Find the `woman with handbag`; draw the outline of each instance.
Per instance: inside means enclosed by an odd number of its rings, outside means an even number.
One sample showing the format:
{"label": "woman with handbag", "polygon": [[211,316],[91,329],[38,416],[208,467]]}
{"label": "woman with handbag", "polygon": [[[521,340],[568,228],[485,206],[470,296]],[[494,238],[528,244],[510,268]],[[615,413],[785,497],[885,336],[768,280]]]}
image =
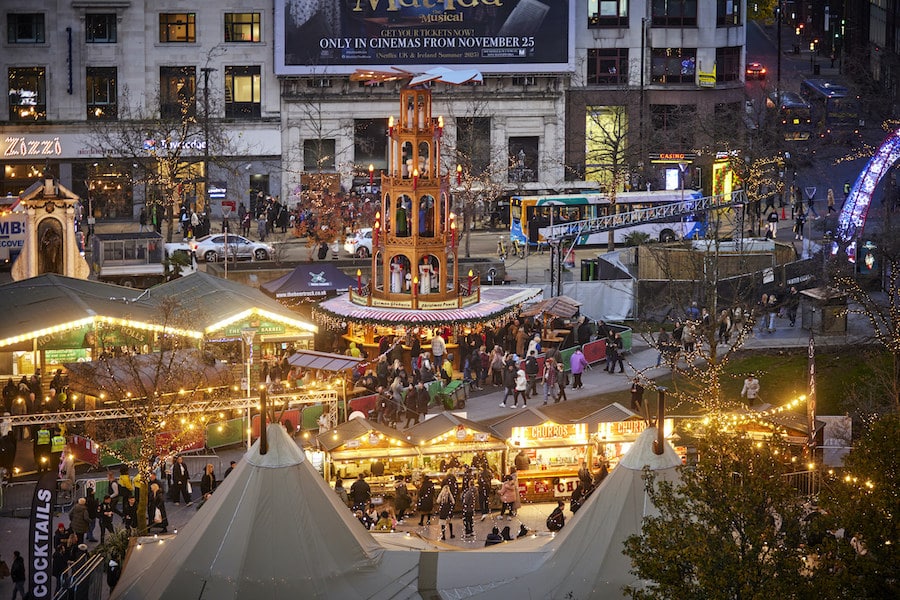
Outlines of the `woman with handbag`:
{"label": "woman with handbag", "polygon": [[158,483],[152,483],[150,486],[150,493],[148,499],[152,506],[153,522],[148,524],[148,531],[157,528],[162,533],[167,533],[168,524],[165,506],[164,495]]}

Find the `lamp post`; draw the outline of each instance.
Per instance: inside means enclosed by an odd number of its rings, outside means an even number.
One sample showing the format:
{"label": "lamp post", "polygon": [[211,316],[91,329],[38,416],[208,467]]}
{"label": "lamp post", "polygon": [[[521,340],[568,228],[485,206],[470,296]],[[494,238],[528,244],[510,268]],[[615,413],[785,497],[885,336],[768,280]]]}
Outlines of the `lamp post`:
{"label": "lamp post", "polygon": [[250,400],[251,378],[251,368],[253,357],[252,347],[256,332],[256,329],[242,329],[242,338],[246,345],[246,350],[244,356],[246,367],[246,379],[247,405],[247,421],[246,425],[247,443],[247,449],[250,450],[251,440],[250,432],[251,428],[251,405]]}
{"label": "lamp post", "polygon": [[[203,129],[204,138],[203,153],[203,173],[202,178],[204,186],[204,203],[207,204],[209,199],[208,192],[208,187],[209,183],[208,176],[209,154],[209,75],[217,69],[208,67],[202,67],[201,71],[203,75],[204,83],[204,106]],[[227,268],[227,247],[226,249],[226,270]]]}

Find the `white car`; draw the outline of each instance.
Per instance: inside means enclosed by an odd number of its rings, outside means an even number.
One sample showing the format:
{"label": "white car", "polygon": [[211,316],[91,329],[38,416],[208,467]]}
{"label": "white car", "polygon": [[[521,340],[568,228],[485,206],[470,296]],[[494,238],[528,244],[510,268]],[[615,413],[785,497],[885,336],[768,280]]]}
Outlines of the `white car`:
{"label": "white car", "polygon": [[361,258],[366,258],[372,255],[372,228],[363,228],[347,237],[344,244],[344,250],[351,255]]}
{"label": "white car", "polygon": [[[274,248],[266,244],[252,241],[239,235],[228,234],[227,239],[227,252],[229,259],[235,259],[268,260],[274,256]],[[205,236],[192,241],[190,245],[197,257],[207,262],[216,262],[224,259],[226,254],[226,236],[222,233]]]}

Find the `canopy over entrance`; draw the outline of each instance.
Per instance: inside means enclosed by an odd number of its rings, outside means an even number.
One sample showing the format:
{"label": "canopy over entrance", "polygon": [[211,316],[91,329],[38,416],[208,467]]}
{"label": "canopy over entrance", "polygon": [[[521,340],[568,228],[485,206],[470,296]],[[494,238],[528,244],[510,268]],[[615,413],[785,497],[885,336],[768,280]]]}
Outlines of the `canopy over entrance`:
{"label": "canopy over entrance", "polygon": [[277,279],[261,284],[260,289],[266,294],[277,299],[296,298],[315,298],[347,291],[349,287],[355,285],[356,281],[333,265],[319,262],[321,263],[299,265],[291,272]]}

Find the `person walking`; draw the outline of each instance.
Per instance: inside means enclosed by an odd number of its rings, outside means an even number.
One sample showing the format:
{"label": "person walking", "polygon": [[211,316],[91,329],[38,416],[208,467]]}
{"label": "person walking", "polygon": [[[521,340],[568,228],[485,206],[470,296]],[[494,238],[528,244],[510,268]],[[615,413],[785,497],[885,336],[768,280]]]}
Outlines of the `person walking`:
{"label": "person walking", "polygon": [[745,378],[743,387],[740,394],[741,398],[746,397],[750,405],[757,403],[759,399],[760,383],[755,374],[751,373]]}
{"label": "person walking", "polygon": [[577,348],[570,358],[570,364],[573,377],[573,389],[579,389],[583,387],[582,378],[584,371],[589,365],[585,357],[581,348]]}
{"label": "person walking", "polygon": [[802,208],[796,212],[795,224],[794,226],[795,240],[803,241],[804,229],[806,221],[806,215],[803,213]]}
{"label": "person walking", "polygon": [[504,395],[499,406],[505,408],[507,398],[511,396],[515,399],[516,397],[516,388],[517,370],[514,364],[511,361],[504,364],[502,381],[505,389]]}
{"label": "person walking", "polygon": [[87,541],[94,542],[98,541],[94,535],[94,530],[97,520],[99,517],[99,510],[100,504],[96,498],[94,485],[90,484],[86,489],[86,493],[85,497],[88,514],[90,521],[86,537]]}
{"label": "person walking", "polygon": [[446,531],[449,527],[450,539],[456,538],[453,531],[452,517],[453,509],[455,505],[455,499],[450,485],[443,485],[437,498],[439,523],[441,528],[441,540],[446,540]]}
{"label": "person walking", "polygon": [[427,525],[430,525],[434,507],[435,491],[433,482],[430,477],[426,475],[423,480],[418,490],[417,497],[418,495],[417,509],[420,513],[420,519],[419,526],[426,526],[425,520],[427,517]]}
{"label": "person walking", "polygon": [[105,537],[106,531],[114,535],[113,517],[116,513],[116,511],[109,495],[108,494],[104,496],[103,500],[98,509],[100,530],[100,542],[101,544],[105,543]]}
{"label": "person walking", "polygon": [[767,225],[765,237],[767,239],[776,239],[777,235],[777,231],[779,219],[779,216],[777,212],[773,210],[768,215],[767,220]]}
{"label": "person walking", "polygon": [[557,393],[555,399],[555,403],[559,403],[561,401],[567,401],[565,390],[569,382],[568,374],[566,372],[563,364],[560,362],[556,364],[557,376]]}
{"label": "person walking", "polygon": [[656,346],[658,353],[656,367],[660,367],[661,364],[664,357],[667,357],[672,346],[672,338],[668,331],[661,327],[656,340]]}
{"label": "person walking", "polygon": [[798,291],[796,287],[792,286],[785,300],[785,304],[790,327],[794,327],[796,322],[797,314],[800,300]]}
{"label": "person walking", "polygon": [[501,520],[505,513],[510,521],[515,512],[514,505],[517,497],[516,488],[517,484],[516,479],[510,474],[506,474],[503,479],[500,490],[501,509],[500,514]]}
{"label": "person walking", "polygon": [[158,483],[150,484],[150,492],[148,496],[148,504],[152,506],[153,510],[153,517],[152,522],[148,523],[148,531],[154,528],[158,528],[161,533],[167,533],[168,522],[166,512],[164,495]]}
{"label": "person walking", "polygon": [[464,537],[474,537],[474,516],[477,498],[477,492],[473,481],[470,476],[469,478],[464,479],[462,497],[461,495],[464,530]]}
{"label": "person walking", "polygon": [[557,402],[557,396],[556,392],[557,388],[557,377],[558,373],[556,367],[556,361],[550,357],[545,360],[542,377],[542,381],[544,390],[544,400],[543,404],[547,405],[551,395]]}
{"label": "person walking", "polygon": [[410,507],[412,502],[406,482],[402,475],[398,475],[395,480],[395,487],[394,508],[396,515],[397,522],[403,522],[406,516],[406,512]]}
{"label": "person walking", "polygon": [[21,594],[23,600],[26,598],[25,584],[26,578],[26,572],[24,560],[19,551],[14,551],[14,558],[10,570],[10,575],[14,586],[12,600],[16,599],[18,594]]}
{"label": "person walking", "polygon": [[[528,381],[526,373],[524,369],[523,361],[520,361],[518,369],[516,373],[516,378],[514,394],[514,403],[512,407],[514,409],[518,407],[518,400],[521,395],[524,409],[527,405],[527,393]],[[505,406],[502,403],[501,406]]]}
{"label": "person walking", "polygon": [[827,192],[827,215],[836,212],[835,203],[834,192],[832,188],[829,188]]}
{"label": "person walking", "polygon": [[172,499],[178,507],[182,498],[186,503],[190,507],[193,503],[187,488],[190,477],[188,469],[184,462],[183,456],[178,456],[173,464],[172,471]]}
{"label": "person walking", "polygon": [[86,503],[86,498],[82,497],[75,504],[69,513],[70,527],[77,536],[79,544],[83,543],[90,526],[90,519]]}
{"label": "person walking", "polygon": [[147,213],[146,208],[147,207],[143,206],[140,211],[139,216],[139,232],[144,232],[147,227]]}
{"label": "person walking", "polygon": [[211,495],[217,486],[218,482],[217,482],[214,470],[214,464],[208,463],[205,468],[203,476],[201,478],[201,496],[204,503]]}
{"label": "person walking", "polygon": [[484,521],[490,513],[490,503],[489,503],[493,477],[489,466],[485,461],[478,476],[478,482],[479,500],[481,512],[481,521]]}
{"label": "person walking", "polygon": [[535,350],[530,350],[526,359],[525,360],[524,370],[526,375],[526,379],[528,384],[526,397],[533,397],[537,395],[537,391],[536,387],[539,370],[537,359],[537,355]]}

